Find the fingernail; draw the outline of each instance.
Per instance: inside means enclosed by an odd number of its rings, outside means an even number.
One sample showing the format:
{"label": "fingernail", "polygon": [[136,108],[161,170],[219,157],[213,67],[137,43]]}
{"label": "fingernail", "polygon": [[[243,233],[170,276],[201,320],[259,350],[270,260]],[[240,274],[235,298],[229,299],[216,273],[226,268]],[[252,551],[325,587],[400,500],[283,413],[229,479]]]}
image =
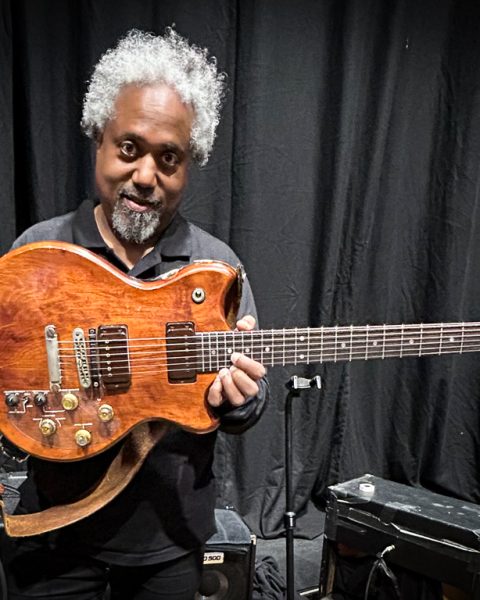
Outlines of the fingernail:
{"label": "fingernail", "polygon": [[222,368],[219,373],[219,377],[220,379],[224,379],[224,378],[229,376],[230,374],[229,370],[226,368]]}
{"label": "fingernail", "polygon": [[240,356],[240,353],[236,352],[232,352],[231,356],[231,361],[234,365],[236,363]]}

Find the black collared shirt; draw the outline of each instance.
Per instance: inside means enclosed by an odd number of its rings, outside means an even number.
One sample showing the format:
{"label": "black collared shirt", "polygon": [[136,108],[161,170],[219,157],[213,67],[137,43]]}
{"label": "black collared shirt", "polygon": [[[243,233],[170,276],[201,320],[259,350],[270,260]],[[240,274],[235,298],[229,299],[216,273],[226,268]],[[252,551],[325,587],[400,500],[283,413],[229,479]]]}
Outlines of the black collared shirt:
{"label": "black collared shirt", "polygon": [[[214,517],[215,493],[212,470],[213,453],[216,432],[198,436],[176,428],[166,435],[150,454],[135,478],[117,498],[92,516],[76,524],[40,538],[38,542],[88,554],[111,563],[128,565],[149,564],[171,560],[202,545],[215,531]],[[222,260],[236,267],[240,260],[227,245],[189,222],[177,213],[152,251],[129,270],[106,245],[99,233],[94,216],[94,202],[87,200],[74,212],[34,225],[18,238],[13,247],[40,240],[58,240],[78,244],[100,255],[129,275],[143,279],[153,278],[196,260],[209,259]],[[19,512],[34,512],[60,502],[68,502],[94,485],[118,449],[114,447],[93,458],[74,463],[53,463],[33,458],[29,458],[29,477],[21,489]],[[256,422],[263,409],[267,392],[266,382],[262,381],[260,394],[238,409],[223,406],[220,428],[233,433],[241,432]],[[257,316],[250,285],[245,281],[238,317],[248,314]]]}

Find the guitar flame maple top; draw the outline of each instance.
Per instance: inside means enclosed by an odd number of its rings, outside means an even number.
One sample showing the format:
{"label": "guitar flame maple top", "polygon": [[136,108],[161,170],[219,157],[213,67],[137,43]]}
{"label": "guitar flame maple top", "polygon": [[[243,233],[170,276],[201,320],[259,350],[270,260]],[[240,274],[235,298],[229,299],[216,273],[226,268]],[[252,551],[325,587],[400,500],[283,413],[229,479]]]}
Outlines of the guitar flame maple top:
{"label": "guitar flame maple top", "polygon": [[223,262],[206,261],[189,265],[160,280],[146,282],[128,277],[98,256],[77,246],[61,242],[38,242],[12,251],[0,259],[0,393],[0,430],[8,439],[28,453],[50,460],[80,460],[101,452],[119,440],[142,421],[162,419],[175,423],[188,430],[203,433],[216,429],[217,421],[207,406],[206,396],[220,366],[215,360],[216,346],[202,336],[202,332],[228,331],[237,302],[237,271]]}

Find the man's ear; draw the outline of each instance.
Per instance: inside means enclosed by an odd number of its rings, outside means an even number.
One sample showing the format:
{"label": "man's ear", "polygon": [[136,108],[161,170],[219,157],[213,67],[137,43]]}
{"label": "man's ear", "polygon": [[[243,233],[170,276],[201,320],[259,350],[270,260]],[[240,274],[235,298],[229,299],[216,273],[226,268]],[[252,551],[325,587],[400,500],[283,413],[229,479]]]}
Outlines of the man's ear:
{"label": "man's ear", "polygon": [[103,131],[97,130],[96,129],[94,138],[95,142],[95,146],[98,151],[99,148],[103,142]]}

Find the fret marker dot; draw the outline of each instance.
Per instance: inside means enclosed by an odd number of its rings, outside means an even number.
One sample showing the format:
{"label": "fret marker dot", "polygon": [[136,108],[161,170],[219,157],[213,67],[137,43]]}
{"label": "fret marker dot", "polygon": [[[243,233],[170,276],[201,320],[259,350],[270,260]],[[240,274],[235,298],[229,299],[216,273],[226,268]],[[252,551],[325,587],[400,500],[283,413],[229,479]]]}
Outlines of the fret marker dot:
{"label": "fret marker dot", "polygon": [[375,340],[373,343],[373,346],[377,346],[378,344],[377,340],[376,342]]}
{"label": "fret marker dot", "polygon": [[306,338],[302,335],[301,337],[300,335],[300,341],[302,341],[302,343],[305,339]]}
{"label": "fret marker dot", "polygon": [[245,350],[245,353],[249,353],[250,352],[250,348],[247,347]]}
{"label": "fret marker dot", "polygon": [[268,352],[266,353],[270,352],[270,347],[266,346],[268,347],[265,347],[265,352]]}
{"label": "fret marker dot", "polygon": [[452,344],[455,340],[455,338],[454,337],[450,337],[449,340]]}
{"label": "fret marker dot", "polygon": [[409,339],[409,344],[412,345],[414,344],[414,340],[413,339]]}
{"label": "fret marker dot", "polygon": [[302,359],[304,359],[304,354],[300,354],[300,359],[304,360]]}
{"label": "fret marker dot", "polygon": [[211,352],[212,355],[215,355],[216,353],[215,349],[214,351],[213,349]]}
{"label": "fret marker dot", "polygon": [[232,349],[230,348],[228,348],[227,351],[228,354],[231,354],[232,353]]}
{"label": "fret marker dot", "polygon": [[345,349],[346,348],[346,344],[347,343],[343,342],[341,344],[342,349]]}

